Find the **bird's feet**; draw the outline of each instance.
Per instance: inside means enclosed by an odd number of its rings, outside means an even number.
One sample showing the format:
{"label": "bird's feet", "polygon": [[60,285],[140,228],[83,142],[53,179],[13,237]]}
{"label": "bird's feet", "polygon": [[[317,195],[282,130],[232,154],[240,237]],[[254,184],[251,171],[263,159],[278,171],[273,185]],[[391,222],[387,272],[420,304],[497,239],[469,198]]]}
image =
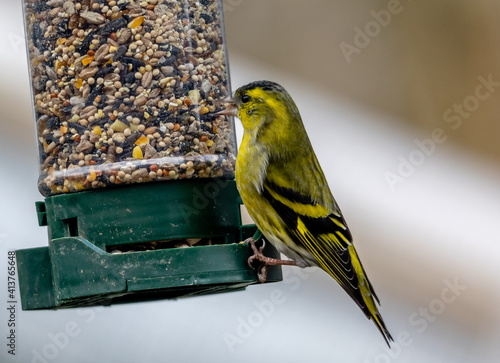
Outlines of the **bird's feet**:
{"label": "bird's feet", "polygon": [[263,238],[263,244],[261,247],[257,247],[254,238],[249,238],[243,241],[249,244],[254,252],[254,254],[248,258],[248,263],[250,267],[255,268],[252,263],[256,260],[260,262],[257,275],[260,283],[264,283],[267,278],[267,267],[275,265],[291,265],[296,266],[298,262],[291,260],[284,260],[267,257],[262,253],[265,247],[265,241]]}

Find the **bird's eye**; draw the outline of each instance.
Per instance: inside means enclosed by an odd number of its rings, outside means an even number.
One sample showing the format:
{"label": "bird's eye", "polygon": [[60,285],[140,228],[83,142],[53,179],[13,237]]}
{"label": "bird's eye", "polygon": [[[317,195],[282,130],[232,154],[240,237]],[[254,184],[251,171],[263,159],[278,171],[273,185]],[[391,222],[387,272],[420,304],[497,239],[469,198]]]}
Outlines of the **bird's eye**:
{"label": "bird's eye", "polygon": [[246,103],[250,101],[251,99],[251,97],[247,95],[243,95],[241,99],[243,103]]}

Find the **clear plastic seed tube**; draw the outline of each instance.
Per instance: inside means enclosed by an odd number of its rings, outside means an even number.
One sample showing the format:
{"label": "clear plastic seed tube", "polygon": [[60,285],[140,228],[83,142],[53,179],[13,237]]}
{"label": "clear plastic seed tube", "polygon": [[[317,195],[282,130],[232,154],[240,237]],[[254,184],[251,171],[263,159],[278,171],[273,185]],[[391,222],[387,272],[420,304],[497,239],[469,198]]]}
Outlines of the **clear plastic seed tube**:
{"label": "clear plastic seed tube", "polygon": [[43,196],[126,184],[189,178],[234,177],[235,149],[234,127],[228,118],[215,115],[219,101],[230,94],[224,37],[221,0],[25,0],[26,34],[40,162],[39,189]]}

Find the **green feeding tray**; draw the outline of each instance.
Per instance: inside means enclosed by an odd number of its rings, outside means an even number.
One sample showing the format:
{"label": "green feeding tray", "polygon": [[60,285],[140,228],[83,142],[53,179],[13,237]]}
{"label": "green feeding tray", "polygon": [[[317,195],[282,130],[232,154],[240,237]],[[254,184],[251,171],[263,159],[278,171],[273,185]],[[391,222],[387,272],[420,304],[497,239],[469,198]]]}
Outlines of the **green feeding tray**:
{"label": "green feeding tray", "polygon": [[[142,184],[52,196],[36,204],[40,226],[48,226],[49,247],[16,250],[22,307],[25,310],[57,308],[160,298],[174,298],[241,289],[258,282],[257,272],[248,265],[247,260],[254,253],[249,245],[241,242],[258,231],[254,225],[242,225],[240,209],[241,202],[234,180],[214,179],[187,179],[172,182]],[[281,266],[271,266],[268,271],[267,282],[282,281]],[[267,242],[264,255],[279,259],[279,252]]]}

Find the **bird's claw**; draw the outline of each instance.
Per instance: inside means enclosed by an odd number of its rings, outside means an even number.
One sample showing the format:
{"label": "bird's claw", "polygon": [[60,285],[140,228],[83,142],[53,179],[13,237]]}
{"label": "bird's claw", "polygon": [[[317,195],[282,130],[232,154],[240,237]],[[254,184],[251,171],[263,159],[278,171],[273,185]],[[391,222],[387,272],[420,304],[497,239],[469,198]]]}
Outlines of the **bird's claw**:
{"label": "bird's claw", "polygon": [[249,243],[254,253],[253,255],[248,258],[248,263],[250,267],[255,269],[253,266],[253,262],[256,260],[260,262],[260,267],[259,265],[257,275],[260,283],[266,282],[267,276],[267,267],[275,265],[292,265],[296,266],[298,262],[291,260],[283,260],[267,257],[263,253],[265,246],[265,241],[263,238],[263,244],[261,247],[257,247],[253,238],[248,238],[245,242]]}
{"label": "bird's claw", "polygon": [[257,247],[255,242],[253,238],[250,238],[246,240],[250,245],[254,253],[255,254],[248,258],[248,263],[252,268],[252,262],[256,259],[257,259],[263,263],[266,257],[262,253],[264,249],[266,244],[264,240],[262,240],[263,243],[261,247]]}
{"label": "bird's claw", "polygon": [[249,238],[244,242],[248,242],[252,249],[254,254],[248,258],[248,263],[251,268],[255,269],[253,263],[256,259],[261,263],[258,269],[257,275],[260,283],[264,283],[267,278],[267,265],[268,257],[264,256],[263,251],[266,244],[265,240],[262,240],[263,243],[261,247],[257,247],[254,238]]}

